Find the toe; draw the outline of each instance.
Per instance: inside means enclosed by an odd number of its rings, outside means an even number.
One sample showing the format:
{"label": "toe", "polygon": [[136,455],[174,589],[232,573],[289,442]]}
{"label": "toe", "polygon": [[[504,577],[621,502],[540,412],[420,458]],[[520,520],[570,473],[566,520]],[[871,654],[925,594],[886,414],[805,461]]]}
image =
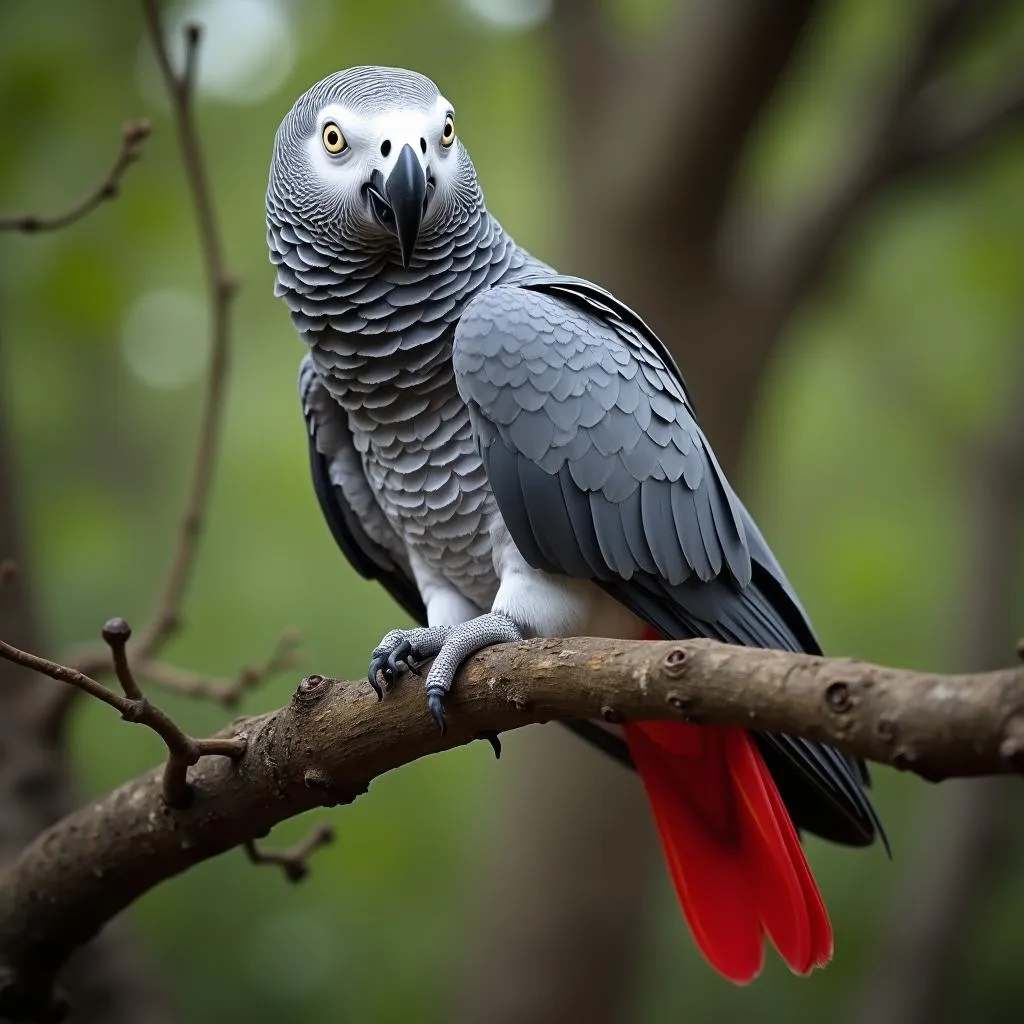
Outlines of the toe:
{"label": "toe", "polygon": [[389,678],[389,683],[394,681],[401,672],[400,662],[404,662],[411,656],[412,646],[408,639],[403,638],[389,655],[386,662],[387,666],[386,674]]}

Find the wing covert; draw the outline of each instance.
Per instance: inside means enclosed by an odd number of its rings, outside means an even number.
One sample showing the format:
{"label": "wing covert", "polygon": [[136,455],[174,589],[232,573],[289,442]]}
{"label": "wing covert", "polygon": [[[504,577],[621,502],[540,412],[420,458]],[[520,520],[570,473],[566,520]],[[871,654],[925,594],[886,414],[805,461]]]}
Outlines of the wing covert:
{"label": "wing covert", "polygon": [[751,579],[751,565],[742,512],[695,420],[682,380],[659,342],[618,311],[610,297],[589,285],[596,296],[568,289],[574,279],[540,278],[483,292],[469,304],[457,327],[453,356],[460,391],[470,408],[481,452],[504,519],[527,559],[546,571],[607,580],[631,580],[635,574],[655,574],[674,587],[694,576],[705,582],[724,574],[742,587]]}

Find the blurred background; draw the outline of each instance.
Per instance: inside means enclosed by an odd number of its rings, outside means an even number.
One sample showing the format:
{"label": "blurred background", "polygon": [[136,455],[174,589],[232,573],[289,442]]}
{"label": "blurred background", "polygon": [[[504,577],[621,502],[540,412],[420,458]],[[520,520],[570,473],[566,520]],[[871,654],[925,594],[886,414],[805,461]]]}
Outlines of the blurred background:
{"label": "blurred background", "polygon": [[[165,7],[168,27],[203,23],[197,108],[229,268],[242,282],[234,307],[231,374],[217,474],[182,631],[163,653],[174,664],[229,676],[261,658],[286,626],[302,629],[305,670],[358,678],[378,637],[403,619],[385,593],[357,578],[334,547],[311,490],[295,379],[301,346],[272,290],[261,209],[274,130],[297,95],[324,74],[355,63],[399,64],[430,74],[452,101],[493,211],[520,243],[566,271],[591,276],[637,307],[675,351],[711,440],[802,597],[827,651],[939,672],[1010,663],[1024,620],[1024,8],[1013,2],[670,0],[392,0],[375,4],[313,0],[203,0]],[[730,1019],[849,1022],[1018,1021],[1024,889],[1024,832],[1020,783],[929,784],[877,768],[875,793],[894,850],[849,851],[807,841],[836,931],[835,963],[808,979],[792,978],[773,955],[751,989],[730,988],[700,961],[676,907],[636,780],[552,725],[507,736],[501,762],[481,743],[384,776],[353,806],[319,814],[339,831],[298,888],[232,852],[152,891],[79,963],[80,1021],[127,1022],[637,1022]],[[0,636],[57,655],[92,637],[112,614],[141,624],[154,605],[188,482],[209,343],[203,270],[168,105],[136,2],[4,4],[0,37],[0,213],[60,211],[98,182],[116,154],[122,122],[147,115],[155,130],[117,199],[61,233],[0,236],[0,552],[23,569],[0,606]],[[161,754],[155,736],[120,724],[109,708],[81,700],[58,722],[36,699],[49,685],[0,667],[0,861],[65,809],[151,766]],[[225,709],[167,695],[163,704],[196,733],[222,725]],[[296,670],[249,694],[242,710],[261,711],[288,701]],[[311,820],[278,828],[273,844],[300,838]]]}

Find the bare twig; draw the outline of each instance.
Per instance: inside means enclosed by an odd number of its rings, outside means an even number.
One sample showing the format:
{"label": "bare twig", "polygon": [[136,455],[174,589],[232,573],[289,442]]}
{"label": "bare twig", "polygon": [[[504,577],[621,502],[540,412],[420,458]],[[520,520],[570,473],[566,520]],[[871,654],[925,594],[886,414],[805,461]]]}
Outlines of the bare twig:
{"label": "bare twig", "polygon": [[182,731],[169,716],[147,699],[136,682],[128,661],[126,649],[131,633],[128,623],[121,619],[111,619],[103,626],[103,638],[110,648],[115,672],[124,692],[124,697],[78,670],[26,652],[0,641],[0,657],[69,685],[115,708],[126,721],[145,725],[160,736],[168,749],[168,759],[163,772],[162,796],[170,807],[186,807],[192,796],[187,781],[187,770],[203,756],[222,755],[234,758],[242,755],[246,747],[245,737],[241,736],[194,739]]}
{"label": "bare twig", "polygon": [[193,202],[205,264],[211,309],[211,333],[210,360],[191,483],[180,523],[178,537],[156,610],[139,639],[139,654],[144,660],[152,657],[177,627],[181,602],[191,574],[218,447],[229,361],[229,305],[237,284],[226,268],[201,142],[193,115],[194,79],[201,32],[198,25],[190,24],[185,29],[186,55],[183,73],[176,73],[171,64],[157,0],[143,0],[150,40],[171,99],[181,155]]}
{"label": "bare twig", "polygon": [[185,696],[214,701],[228,708],[235,707],[246,693],[273,676],[297,666],[300,660],[297,653],[300,635],[297,631],[289,630],[281,635],[267,659],[259,665],[244,667],[233,680],[219,678],[187,670],[159,661],[135,662],[135,674],[160,688]]}
{"label": "bare twig", "polygon": [[317,850],[333,842],[335,838],[334,829],[328,825],[320,825],[315,828],[301,841],[289,848],[282,850],[264,849],[258,846],[255,840],[247,840],[242,844],[249,861],[255,865],[274,865],[279,867],[287,880],[293,883],[301,882],[310,872],[309,858]]}
{"label": "bare twig", "polygon": [[420,757],[470,742],[481,734],[562,718],[669,719],[737,724],[832,742],[846,751],[931,776],[1021,772],[1024,747],[1024,666],[973,675],[935,676],[852,661],[728,646],[705,640],[677,642],[620,642],[587,638],[532,641],[492,648],[472,657],[462,669],[448,703],[449,728],[443,737],[435,727],[418,685],[397,686],[383,706],[376,703],[365,680],[351,684],[318,676],[304,678],[287,708],[235,724],[215,752],[237,754],[237,760],[203,759],[193,770],[192,783],[201,796],[184,812],[167,808],[162,769],[154,770],[63,819],[26,849],[0,879],[0,1017],[22,1011],[26,1000],[40,1000],[69,953],[143,892],[196,863],[266,834],[276,823],[314,807],[350,802],[377,776]]}
{"label": "bare twig", "polygon": [[[142,0],[147,27],[159,68],[170,96],[180,153],[192,201],[203,256],[210,304],[210,356],[191,476],[174,546],[152,616],[142,629],[136,645],[136,664],[151,664],[179,625],[181,605],[193,570],[219,444],[230,357],[230,303],[238,284],[227,269],[202,147],[193,109],[195,77],[202,29],[191,23],[184,30],[186,49],[182,73],[173,69],[162,25],[159,0]],[[111,671],[109,652],[99,647],[86,647],[71,653],[66,659],[87,675]],[[58,731],[75,694],[74,690],[58,694],[48,717],[48,729]]]}
{"label": "bare twig", "polygon": [[108,173],[89,193],[67,210],[57,215],[45,216],[29,213],[0,217],[0,231],[19,231],[25,233],[35,233],[62,229],[83,218],[105,201],[114,198],[118,193],[121,181],[129,166],[140,158],[144,141],[151,132],[150,123],[144,119],[125,123],[122,132],[122,142],[116,160]]}

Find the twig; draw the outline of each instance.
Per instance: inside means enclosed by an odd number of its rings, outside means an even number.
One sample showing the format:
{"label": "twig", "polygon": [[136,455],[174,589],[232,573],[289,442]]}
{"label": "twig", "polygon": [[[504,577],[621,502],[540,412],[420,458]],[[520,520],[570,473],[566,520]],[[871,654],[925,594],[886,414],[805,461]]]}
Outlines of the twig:
{"label": "twig", "polygon": [[148,31],[155,55],[171,99],[180,151],[193,203],[205,265],[211,312],[210,361],[191,480],[175,546],[154,615],[142,632],[137,646],[141,660],[151,659],[178,626],[181,603],[192,572],[218,446],[228,371],[230,342],[229,305],[237,284],[226,268],[201,142],[193,114],[194,86],[201,29],[193,23],[185,27],[186,52],[183,72],[179,75],[171,65],[157,0],[142,0]]}
{"label": "twig", "polygon": [[196,740],[183,732],[168,715],[149,701],[138,686],[127,659],[126,647],[132,631],[124,619],[114,618],[104,625],[102,634],[111,651],[115,672],[124,692],[124,697],[76,669],[24,651],[0,640],[0,657],[69,685],[113,707],[126,721],[145,725],[160,736],[168,749],[168,759],[163,772],[162,792],[164,801],[170,807],[185,807],[191,800],[191,791],[187,782],[187,770],[203,756],[220,755],[236,758],[245,753],[246,741],[243,735]]}
{"label": "twig", "polygon": [[297,631],[289,630],[281,635],[267,659],[259,665],[244,667],[233,680],[218,678],[184,669],[159,661],[136,662],[135,671],[136,675],[161,688],[185,696],[213,701],[229,708],[236,707],[244,694],[269,678],[285,670],[295,668],[300,661],[296,651],[301,638]]}
{"label": "twig", "polygon": [[303,840],[284,850],[268,850],[260,848],[254,840],[247,840],[242,844],[249,861],[255,865],[275,865],[279,867],[287,880],[292,883],[299,883],[309,874],[309,858],[316,850],[333,842],[335,838],[334,829],[328,825],[318,825]]}
{"label": "twig", "polygon": [[492,648],[472,657],[460,672],[448,702],[448,731],[441,736],[426,708],[421,686],[400,685],[378,706],[365,681],[349,684],[315,675],[302,680],[287,708],[233,725],[246,735],[245,750],[235,734],[221,739],[217,752],[240,754],[234,763],[208,757],[195,766],[191,782],[203,796],[188,813],[169,813],[163,794],[163,770],[156,769],[69,815],[28,846],[0,878],[0,1017],[17,1015],[21,999],[38,998],[70,953],[143,892],[193,865],[265,834],[277,823],[312,808],[353,801],[375,777],[418,758],[473,741],[479,735],[557,719],[671,719],[740,725],[832,742],[846,751],[931,776],[1020,773],[1024,736],[1024,666],[971,675],[939,676],[857,662],[730,646],[704,640],[677,642],[622,642],[583,638],[534,641]]}
{"label": "twig", "polygon": [[141,157],[144,140],[150,135],[151,127],[147,120],[138,120],[124,124],[120,150],[114,163],[107,175],[83,198],[63,213],[47,216],[29,213],[0,217],[0,231],[19,231],[25,233],[35,233],[62,229],[83,218],[102,203],[115,197],[118,193],[121,181],[129,166]]}
{"label": "twig", "polygon": [[[227,269],[203,152],[193,110],[194,88],[201,34],[200,26],[191,23],[184,28],[186,51],[182,74],[173,69],[161,23],[159,0],[142,0],[149,37],[170,98],[182,162],[189,187],[203,255],[210,307],[210,356],[191,476],[175,542],[152,615],[142,629],[136,644],[136,664],[151,664],[179,625],[181,605],[193,571],[219,444],[230,357],[230,303],[238,284]],[[70,653],[67,660],[85,674],[99,674],[111,670],[109,653],[100,647],[87,647]],[[74,698],[74,691],[59,691],[46,717],[45,729],[58,732]]]}

